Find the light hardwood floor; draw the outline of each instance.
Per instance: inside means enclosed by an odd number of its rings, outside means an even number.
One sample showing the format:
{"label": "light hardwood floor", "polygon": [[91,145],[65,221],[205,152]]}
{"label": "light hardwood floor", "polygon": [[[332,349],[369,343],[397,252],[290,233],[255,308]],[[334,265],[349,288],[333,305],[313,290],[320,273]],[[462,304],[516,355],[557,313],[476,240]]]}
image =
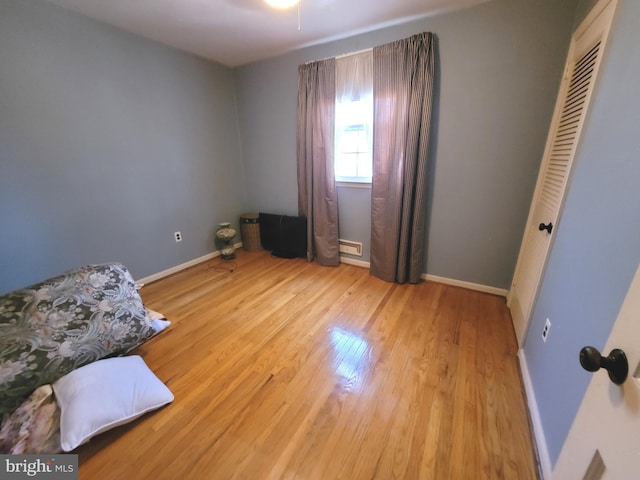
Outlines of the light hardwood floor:
{"label": "light hardwood floor", "polygon": [[301,260],[274,259],[265,252],[239,252],[233,272],[211,268],[222,261],[217,258],[143,287],[141,293],[146,305],[165,314],[173,323],[170,328],[135,351],[174,393],[175,402],[126,426],[107,432],[78,449],[80,479],[319,479],[536,479],[538,474],[516,354],[517,349],[511,321],[503,298],[431,282],[412,285],[389,284],[369,275],[368,270],[344,264],[334,269]]}

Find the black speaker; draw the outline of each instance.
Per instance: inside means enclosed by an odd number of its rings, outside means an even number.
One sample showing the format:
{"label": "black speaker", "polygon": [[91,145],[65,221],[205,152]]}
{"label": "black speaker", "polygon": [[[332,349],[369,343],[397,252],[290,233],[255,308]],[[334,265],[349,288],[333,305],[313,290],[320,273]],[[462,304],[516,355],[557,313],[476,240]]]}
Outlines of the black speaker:
{"label": "black speaker", "polygon": [[307,254],[306,250],[307,240],[307,222],[305,217],[290,216],[266,213],[259,213],[260,233],[260,238],[262,246],[265,250],[271,251],[272,255],[283,258],[295,258],[297,257],[306,258]]}

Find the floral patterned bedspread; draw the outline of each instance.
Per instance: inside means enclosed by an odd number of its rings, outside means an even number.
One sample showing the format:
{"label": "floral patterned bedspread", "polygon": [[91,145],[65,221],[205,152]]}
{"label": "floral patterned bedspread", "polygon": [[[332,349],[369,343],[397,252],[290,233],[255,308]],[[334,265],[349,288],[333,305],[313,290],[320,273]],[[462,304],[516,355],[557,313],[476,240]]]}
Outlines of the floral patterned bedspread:
{"label": "floral patterned bedspread", "polygon": [[11,413],[39,386],[52,383],[67,373],[81,366],[105,357],[125,354],[151,337],[154,333],[148,313],[142,302],[131,274],[123,264],[109,264],[85,266],[32,286],[0,296],[0,418]]}

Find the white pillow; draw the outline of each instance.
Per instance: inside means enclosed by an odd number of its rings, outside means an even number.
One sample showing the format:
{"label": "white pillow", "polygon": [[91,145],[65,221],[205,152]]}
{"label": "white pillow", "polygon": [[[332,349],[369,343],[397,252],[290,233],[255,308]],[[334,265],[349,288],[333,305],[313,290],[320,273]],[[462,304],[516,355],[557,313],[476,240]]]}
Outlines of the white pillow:
{"label": "white pillow", "polygon": [[165,319],[152,319],[151,324],[151,325],[155,332],[155,334],[157,334],[161,332],[168,327],[171,323],[171,322]]}
{"label": "white pillow", "polygon": [[174,396],[146,365],[140,356],[127,356],[100,360],[76,369],[56,381],[53,386],[57,402],[61,410],[60,427],[60,439],[62,449],[67,452],[88,441],[94,436],[110,429],[129,422],[148,412],[158,408],[173,401]]}

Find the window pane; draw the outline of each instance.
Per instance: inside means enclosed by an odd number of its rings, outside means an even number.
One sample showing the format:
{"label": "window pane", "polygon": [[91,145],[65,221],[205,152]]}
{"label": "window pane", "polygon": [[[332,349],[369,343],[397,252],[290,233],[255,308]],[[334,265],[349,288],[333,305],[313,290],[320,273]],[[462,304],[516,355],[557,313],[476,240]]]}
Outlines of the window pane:
{"label": "window pane", "polygon": [[370,154],[368,155],[362,155],[359,157],[358,168],[358,177],[364,177],[371,179],[372,177],[372,159]]}
{"label": "window pane", "polygon": [[372,73],[372,52],[366,54],[357,54],[352,57],[342,59],[336,63],[335,139],[334,149],[335,167],[335,175],[337,180],[344,181],[371,183],[372,159],[373,90]]}
{"label": "window pane", "polygon": [[366,143],[366,139],[364,133],[364,128],[361,124],[344,128],[339,135],[338,151],[341,152],[352,153],[350,152],[356,153],[362,151],[367,148]]}
{"label": "window pane", "polygon": [[335,171],[335,175],[342,177],[353,177],[357,176],[358,166],[358,161],[357,154],[339,153],[336,157]]}

